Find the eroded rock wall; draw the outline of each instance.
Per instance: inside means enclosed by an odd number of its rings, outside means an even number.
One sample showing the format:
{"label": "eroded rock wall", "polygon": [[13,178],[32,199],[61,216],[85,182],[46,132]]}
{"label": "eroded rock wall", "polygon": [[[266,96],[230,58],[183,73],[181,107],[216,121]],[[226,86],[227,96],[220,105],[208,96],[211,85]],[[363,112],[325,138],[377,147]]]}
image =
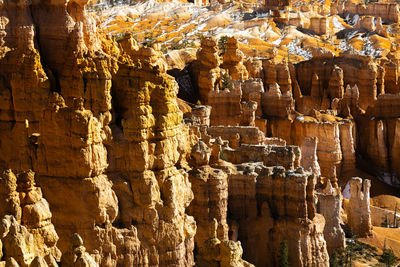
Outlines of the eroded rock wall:
{"label": "eroded rock wall", "polygon": [[238,239],[242,242],[245,258],[259,266],[275,266],[278,262],[280,243],[285,240],[289,243],[289,263],[294,266],[305,266],[309,265],[328,266],[329,259],[323,234],[325,223],[324,217],[316,212],[314,199],[315,195],[314,189],[315,177],[301,169],[294,171],[288,172],[282,167],[266,167],[262,164],[256,163],[245,163],[238,166],[238,173],[230,176],[229,183],[229,206],[230,218],[238,222]]}
{"label": "eroded rock wall", "polygon": [[[5,154],[1,161],[1,167],[22,171],[32,168],[36,173],[36,180],[41,188],[53,214],[52,221],[60,238],[58,244],[63,253],[70,250],[70,236],[76,232],[83,238],[86,251],[102,266],[165,265],[190,266],[194,264],[193,257],[194,235],[196,231],[196,222],[184,212],[193,197],[187,172],[183,168],[187,166],[186,157],[191,146],[188,128],[182,125],[182,114],[176,102],[177,84],[166,72],[164,60],[157,49],[147,48],[138,49],[128,36],[118,44],[97,31],[95,21],[85,10],[86,1],[36,1],[32,3],[6,1],[1,7],[1,16],[12,23],[2,29],[1,57],[2,127],[1,137],[16,142],[1,142]],[[18,216],[17,205],[11,204],[4,212],[13,212]],[[43,220],[47,222],[51,215],[43,215]],[[112,89],[115,102],[112,107]],[[29,226],[37,222],[26,221]],[[22,223],[26,219],[22,212]],[[35,243],[42,239],[35,237]],[[15,198],[11,192],[9,198]]]}

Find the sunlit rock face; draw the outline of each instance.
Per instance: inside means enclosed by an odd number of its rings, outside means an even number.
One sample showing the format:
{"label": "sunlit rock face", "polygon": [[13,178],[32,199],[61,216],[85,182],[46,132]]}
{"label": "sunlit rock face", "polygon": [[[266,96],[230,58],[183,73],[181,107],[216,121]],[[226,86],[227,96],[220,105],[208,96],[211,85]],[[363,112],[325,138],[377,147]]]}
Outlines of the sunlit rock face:
{"label": "sunlit rock face", "polygon": [[[195,6],[187,3],[149,1],[133,4],[122,12],[120,7],[94,14],[89,11],[87,0],[14,1],[0,1],[0,198],[0,266],[143,266],[274,266],[279,263],[281,243],[287,241],[290,266],[329,266],[329,255],[346,245],[342,223],[362,237],[369,238],[373,232],[369,199],[371,182],[352,176],[372,174],[391,186],[400,182],[399,59],[395,43],[396,27],[388,25],[398,21],[398,5],[376,3],[365,6],[348,2],[297,6],[288,1],[266,1],[261,15],[240,2],[211,1],[210,8],[201,7],[206,1]],[[349,180],[349,202],[343,200],[339,188]],[[200,36],[199,27],[215,33],[219,37]],[[223,27],[243,36],[224,36]],[[183,88],[190,103],[176,97]],[[190,38],[197,38],[189,48],[182,47]],[[142,46],[138,29],[148,39]],[[120,11],[110,19],[104,13]],[[230,16],[239,9],[241,16]],[[358,35],[359,31],[375,34]]]}
{"label": "sunlit rock face", "polygon": [[[28,200],[17,197],[12,185],[6,195],[9,203],[2,213],[11,215],[32,234],[26,234],[26,251],[21,252],[24,259],[13,258],[19,263],[29,264],[37,254],[44,259],[57,244],[63,254],[71,250],[70,238],[73,233],[78,233],[89,256],[81,258],[85,262],[97,262],[100,266],[133,265],[154,266],[190,266],[194,264],[193,251],[196,224],[194,219],[185,213],[185,209],[193,198],[193,193],[188,179],[186,157],[190,154],[191,143],[189,131],[182,123],[182,114],[176,102],[177,84],[166,72],[164,59],[157,48],[139,48],[129,36],[117,43],[97,31],[95,19],[86,13],[86,1],[35,1],[31,3],[6,1],[1,7],[1,19],[9,21],[9,25],[2,28],[1,62],[2,122],[1,138],[10,140],[10,144],[1,141],[1,147],[6,154],[1,161],[2,169],[11,168],[19,172],[31,169],[36,172],[36,183],[41,187],[24,187]],[[60,262],[61,253],[50,254]],[[112,104],[112,89],[116,95]],[[38,254],[34,250],[32,246],[39,249]]]}

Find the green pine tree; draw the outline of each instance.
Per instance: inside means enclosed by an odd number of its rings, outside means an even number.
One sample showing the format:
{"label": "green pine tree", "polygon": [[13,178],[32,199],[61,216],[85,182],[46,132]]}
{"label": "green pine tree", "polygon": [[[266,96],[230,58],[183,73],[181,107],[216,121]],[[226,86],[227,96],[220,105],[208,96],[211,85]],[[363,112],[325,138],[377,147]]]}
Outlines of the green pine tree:
{"label": "green pine tree", "polygon": [[330,259],[330,267],[337,267],[339,266],[338,259],[338,255],[336,251],[334,251],[331,256]]}
{"label": "green pine tree", "polygon": [[388,227],[388,220],[387,216],[383,217],[382,216],[382,220],[383,220],[381,224],[381,227]]}
{"label": "green pine tree", "polygon": [[286,240],[283,240],[280,244],[280,249],[278,259],[279,257],[279,267],[287,267],[289,266],[288,259],[288,245]]}
{"label": "green pine tree", "polygon": [[222,36],[218,41],[218,46],[220,53],[220,55],[224,55],[226,50],[226,46],[228,37],[226,36]]}
{"label": "green pine tree", "polygon": [[229,72],[227,69],[226,72],[222,75],[221,82],[221,89],[224,90],[226,89],[231,90],[233,87],[232,83],[232,79],[230,75],[229,76]]}
{"label": "green pine tree", "polygon": [[390,267],[395,265],[395,263],[399,260],[394,254],[393,250],[391,249],[384,248],[383,253],[380,257],[379,261],[385,264],[386,267]]}

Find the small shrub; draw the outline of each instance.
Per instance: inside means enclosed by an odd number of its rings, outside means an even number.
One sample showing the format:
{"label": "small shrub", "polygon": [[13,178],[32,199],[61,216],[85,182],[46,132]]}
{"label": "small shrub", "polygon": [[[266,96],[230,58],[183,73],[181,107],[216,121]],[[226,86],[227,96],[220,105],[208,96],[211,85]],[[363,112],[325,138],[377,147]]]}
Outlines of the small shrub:
{"label": "small shrub", "polygon": [[330,259],[330,267],[338,267],[339,265],[338,259],[338,255],[336,251],[334,251],[331,256]]}
{"label": "small shrub", "polygon": [[149,32],[148,31],[145,35],[145,36],[144,40],[142,44],[143,44],[143,46],[147,47],[151,47],[155,44],[159,42],[155,39],[155,38],[153,34]]}
{"label": "small shrub", "polygon": [[353,236],[353,238],[349,240],[348,239],[347,246],[343,249],[338,251],[338,266],[349,267],[353,266],[353,261],[355,260],[359,260],[363,261],[365,260],[369,261],[373,258],[377,258],[378,256],[377,249],[374,247],[364,243],[358,241],[357,236]]}
{"label": "small shrub", "polygon": [[227,71],[222,75],[221,82],[221,89],[224,90],[231,90],[233,87],[232,80],[231,76],[230,76],[228,71]]}
{"label": "small shrub", "polygon": [[218,46],[220,53],[220,55],[224,55],[226,50],[226,47],[228,36],[222,36],[218,41]]}
{"label": "small shrub", "polygon": [[388,227],[388,220],[387,216],[383,217],[382,218],[383,222],[381,223],[381,227]]}
{"label": "small shrub", "polygon": [[173,50],[178,50],[190,47],[194,47],[195,45],[193,41],[190,41],[186,39],[184,39],[178,42],[175,42],[170,45],[170,49]]}

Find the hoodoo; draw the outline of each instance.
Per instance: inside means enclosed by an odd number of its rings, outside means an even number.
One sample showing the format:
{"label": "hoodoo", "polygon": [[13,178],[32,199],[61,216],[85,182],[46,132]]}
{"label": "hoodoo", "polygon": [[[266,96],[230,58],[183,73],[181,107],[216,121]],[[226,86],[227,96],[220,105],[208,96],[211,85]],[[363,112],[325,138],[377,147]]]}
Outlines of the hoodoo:
{"label": "hoodoo", "polygon": [[141,1],[36,0],[32,1],[0,0],[0,176],[0,267],[113,266],[173,267],[329,266],[351,262],[358,266],[396,265],[400,258],[399,217],[400,156],[399,17],[399,7],[396,1],[271,1],[258,2],[250,0],[210,1],[145,0]]}

